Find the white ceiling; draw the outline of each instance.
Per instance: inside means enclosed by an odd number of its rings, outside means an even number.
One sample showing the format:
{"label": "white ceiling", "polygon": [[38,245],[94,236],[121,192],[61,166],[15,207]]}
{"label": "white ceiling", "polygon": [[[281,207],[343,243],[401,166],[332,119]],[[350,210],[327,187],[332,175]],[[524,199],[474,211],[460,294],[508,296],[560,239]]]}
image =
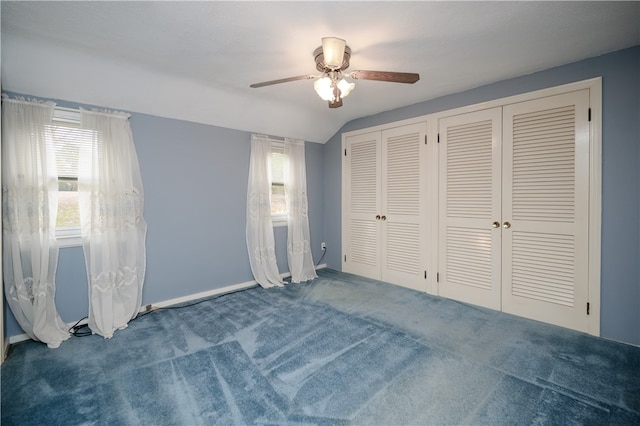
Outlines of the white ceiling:
{"label": "white ceiling", "polygon": [[[4,90],[198,122],[242,130],[298,138],[323,143],[350,120],[502,80],[640,44],[640,2],[294,2],[14,2],[2,1],[2,85]],[[418,72],[422,79],[413,85],[359,80],[342,108],[332,109],[313,92],[313,81],[304,80],[256,89],[248,88],[251,83],[293,76],[316,73],[313,54],[324,36],[344,37],[352,50],[351,69]]]}

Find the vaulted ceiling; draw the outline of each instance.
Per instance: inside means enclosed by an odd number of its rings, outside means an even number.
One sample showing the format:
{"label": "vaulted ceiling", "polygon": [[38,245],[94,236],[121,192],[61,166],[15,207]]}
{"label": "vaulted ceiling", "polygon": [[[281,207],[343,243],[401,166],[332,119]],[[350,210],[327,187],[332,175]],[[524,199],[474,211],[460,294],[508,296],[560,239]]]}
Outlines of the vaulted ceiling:
{"label": "vaulted ceiling", "polygon": [[[362,1],[344,2],[107,2],[85,1],[63,2],[2,2],[2,82],[3,90],[185,120],[324,143],[347,121],[369,115],[640,44],[640,2],[366,2]],[[313,52],[327,35],[345,39],[352,50],[350,70],[371,70],[417,72],[422,79],[413,85],[360,80],[341,108],[331,109],[313,91],[313,81],[304,80],[255,89],[248,87],[251,83],[306,74],[316,74]]]}

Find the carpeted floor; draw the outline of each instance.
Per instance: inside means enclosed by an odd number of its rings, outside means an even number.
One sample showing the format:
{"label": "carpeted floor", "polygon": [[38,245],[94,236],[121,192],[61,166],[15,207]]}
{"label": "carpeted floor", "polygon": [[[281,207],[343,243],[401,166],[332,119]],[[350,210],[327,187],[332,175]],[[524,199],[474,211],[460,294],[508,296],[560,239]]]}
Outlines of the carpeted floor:
{"label": "carpeted floor", "polygon": [[104,424],[117,425],[308,424],[527,424],[640,424],[640,349],[556,327],[436,297],[388,284],[324,269],[316,281],[272,289],[255,288],[215,298],[187,308],[156,311],[135,320],[108,341],[96,336],[73,338],[54,350],[32,341],[16,344],[1,370],[2,400],[2,425]]}

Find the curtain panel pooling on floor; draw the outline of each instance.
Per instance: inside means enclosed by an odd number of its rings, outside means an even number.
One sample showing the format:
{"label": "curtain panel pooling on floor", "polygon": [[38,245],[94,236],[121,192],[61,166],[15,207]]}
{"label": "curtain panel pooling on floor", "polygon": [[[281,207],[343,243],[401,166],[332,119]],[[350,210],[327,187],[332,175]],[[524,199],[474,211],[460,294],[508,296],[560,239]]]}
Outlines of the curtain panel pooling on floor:
{"label": "curtain panel pooling on floor", "polygon": [[55,104],[51,102],[28,101],[19,99],[13,100],[3,97],[2,177],[3,189],[3,271],[5,292],[9,306],[20,326],[30,338],[45,343],[51,348],[56,348],[69,337],[66,325],[58,314],[55,304],[55,279],[59,249],[55,236],[57,208],[57,168],[49,125],[51,121]]}
{"label": "curtain panel pooling on floor", "polygon": [[[254,134],[251,138],[251,151],[247,197],[247,213],[246,234],[249,259],[254,279],[263,287],[281,286],[283,283],[277,267],[271,210],[271,181],[269,159],[271,148],[271,140],[268,136]],[[285,163],[284,167],[285,195],[288,214],[287,223],[288,227],[287,248],[288,261],[291,274],[291,281],[295,283],[317,278],[311,251],[308,217],[308,204],[306,190],[306,175],[304,141],[286,138],[284,142]]]}
{"label": "curtain panel pooling on floor", "polygon": [[78,180],[81,230],[89,284],[89,326],[93,332],[110,339],[116,330],[126,328],[129,321],[137,315],[142,302],[142,291],[146,267],[146,249],[145,242],[147,225],[143,216],[144,194],[140,169],[127,114],[81,110],[81,128],[95,131],[94,141],[80,149]]}
{"label": "curtain panel pooling on floor", "polygon": [[260,135],[251,135],[251,152],[247,196],[246,229],[246,236],[249,259],[251,268],[254,278],[259,285],[266,288],[276,286],[282,286],[283,282],[280,277],[276,261],[274,236],[271,215],[270,191],[271,183],[269,168],[269,158],[271,143],[268,137]]}
{"label": "curtain panel pooling on floor", "polygon": [[292,139],[285,139],[284,152],[287,160],[285,164],[285,194],[288,211],[288,226],[287,247],[288,261],[291,274],[291,281],[295,283],[317,278],[311,251],[308,212],[308,205],[306,175],[305,150],[304,141]]}

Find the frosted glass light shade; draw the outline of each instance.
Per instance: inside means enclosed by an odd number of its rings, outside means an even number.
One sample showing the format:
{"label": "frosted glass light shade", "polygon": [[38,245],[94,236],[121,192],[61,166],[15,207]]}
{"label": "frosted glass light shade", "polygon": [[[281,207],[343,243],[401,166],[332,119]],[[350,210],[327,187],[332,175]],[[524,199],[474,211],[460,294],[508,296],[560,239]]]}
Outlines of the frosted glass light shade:
{"label": "frosted glass light shade", "polygon": [[340,90],[340,94],[341,98],[343,98],[347,97],[350,92],[352,91],[356,84],[352,83],[348,83],[345,79],[341,79],[338,83],[338,89]]}
{"label": "frosted glass light shade", "polygon": [[327,76],[315,80],[314,85],[314,89],[323,100],[329,101],[333,101],[335,97],[334,96],[334,91],[332,85],[332,80]]}
{"label": "frosted glass light shade", "polygon": [[324,60],[326,66],[332,69],[336,69],[340,68],[343,62],[346,43],[345,40],[333,37],[322,38],[322,45]]}

